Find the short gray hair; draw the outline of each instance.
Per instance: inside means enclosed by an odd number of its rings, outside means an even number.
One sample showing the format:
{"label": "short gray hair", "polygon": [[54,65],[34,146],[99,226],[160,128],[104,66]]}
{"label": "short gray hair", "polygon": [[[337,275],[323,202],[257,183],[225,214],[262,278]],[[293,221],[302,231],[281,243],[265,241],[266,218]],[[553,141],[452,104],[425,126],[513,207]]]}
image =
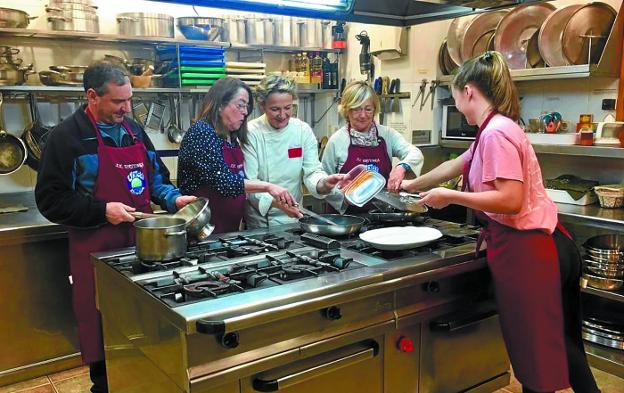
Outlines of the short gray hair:
{"label": "short gray hair", "polygon": [[297,97],[295,80],[278,75],[269,75],[264,78],[255,89],[257,102],[262,103],[266,102],[271,93],[283,93],[290,94],[295,100]]}
{"label": "short gray hair", "polygon": [[108,83],[113,83],[120,86],[130,83],[128,72],[120,66],[106,62],[98,62],[91,65],[85,70],[83,78],[83,85],[85,92],[90,89],[94,90],[98,96],[102,96],[107,93],[107,87]]}

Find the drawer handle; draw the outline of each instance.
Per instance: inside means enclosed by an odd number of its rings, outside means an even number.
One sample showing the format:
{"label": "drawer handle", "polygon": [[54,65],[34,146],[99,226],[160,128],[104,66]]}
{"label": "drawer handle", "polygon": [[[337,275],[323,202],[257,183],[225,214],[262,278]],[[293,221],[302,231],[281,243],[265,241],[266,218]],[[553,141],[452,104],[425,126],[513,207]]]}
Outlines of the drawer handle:
{"label": "drawer handle", "polygon": [[254,379],[253,386],[256,391],[265,392],[275,392],[306,381],[311,379],[334,371],[343,368],[371,359],[376,355],[376,348],[368,348],[357,352],[326,363],[320,364],[301,371],[283,376],[275,379],[265,380],[258,378]]}
{"label": "drawer handle", "polygon": [[470,325],[476,324],[497,314],[496,305],[492,302],[488,302],[478,305],[475,309],[471,309],[446,315],[430,322],[430,328],[432,331],[447,332],[457,331]]}

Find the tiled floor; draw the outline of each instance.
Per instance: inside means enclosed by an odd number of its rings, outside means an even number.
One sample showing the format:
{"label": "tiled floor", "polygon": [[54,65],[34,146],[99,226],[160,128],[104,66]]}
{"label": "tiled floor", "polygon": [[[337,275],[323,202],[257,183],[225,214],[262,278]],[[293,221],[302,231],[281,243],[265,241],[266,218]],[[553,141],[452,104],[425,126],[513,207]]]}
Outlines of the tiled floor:
{"label": "tiled floor", "polygon": [[[44,377],[42,377],[8,386],[0,387],[0,393],[88,393],[91,385],[87,367],[80,367]],[[596,369],[592,369],[599,385],[603,393],[624,393],[624,380],[615,376]],[[512,379],[512,383],[508,386],[495,392],[496,393],[522,393],[521,387],[517,380]],[[558,393],[572,393],[571,388]]]}

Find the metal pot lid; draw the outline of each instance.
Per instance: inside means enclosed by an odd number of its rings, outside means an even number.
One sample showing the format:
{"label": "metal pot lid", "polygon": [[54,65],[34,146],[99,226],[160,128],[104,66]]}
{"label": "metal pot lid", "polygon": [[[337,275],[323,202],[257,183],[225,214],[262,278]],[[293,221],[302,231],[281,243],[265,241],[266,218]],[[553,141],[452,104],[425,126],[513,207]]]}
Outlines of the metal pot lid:
{"label": "metal pot lid", "polygon": [[455,64],[462,64],[461,46],[462,44],[464,35],[470,23],[475,17],[471,15],[453,19],[449,27],[447,35],[447,44],[448,52],[451,58]]}
{"label": "metal pot lid", "polygon": [[161,19],[171,21],[175,20],[174,19],[174,17],[170,15],[164,14],[152,13],[132,12],[128,12],[126,13],[121,13],[117,14],[117,17],[124,17],[142,19]]}
{"label": "metal pot lid", "polygon": [[547,17],[539,31],[538,42],[539,51],[546,64],[551,67],[566,66],[570,64],[563,54],[562,43],[562,39],[563,31],[568,21],[572,14],[582,7],[582,4],[574,4],[556,10]]}
{"label": "metal pot lid", "polygon": [[507,10],[499,10],[499,11],[484,13],[478,15],[470,21],[465,31],[461,45],[461,54],[462,62],[481,54],[487,50],[487,46],[490,38],[495,32],[497,26],[500,21],[508,12]]}
{"label": "metal pot lid", "polygon": [[[591,59],[592,63],[597,63],[601,55],[617,13],[614,8],[608,4],[599,2],[594,2],[577,9],[569,19],[563,31],[562,42],[563,52],[565,56],[570,63],[575,65],[588,63],[588,52]],[[590,46],[590,35],[591,37],[591,49]]]}
{"label": "metal pot lid", "polygon": [[501,19],[494,36],[494,45],[495,49],[503,54],[510,68],[515,69],[525,68],[527,60],[526,51],[530,38],[539,30],[542,24],[549,15],[555,10],[554,6],[548,3],[541,3],[537,4],[530,4],[516,7]]}

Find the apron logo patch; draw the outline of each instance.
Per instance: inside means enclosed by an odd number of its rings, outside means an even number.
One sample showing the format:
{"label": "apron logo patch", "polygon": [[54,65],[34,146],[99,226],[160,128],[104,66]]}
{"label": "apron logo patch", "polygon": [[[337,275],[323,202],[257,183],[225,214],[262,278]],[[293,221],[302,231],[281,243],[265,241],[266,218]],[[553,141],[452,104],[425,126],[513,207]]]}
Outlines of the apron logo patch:
{"label": "apron logo patch", "polygon": [[367,164],[366,166],[369,171],[373,171],[379,173],[380,171],[378,166],[374,164],[370,163],[372,164]]}
{"label": "apron logo patch", "polygon": [[135,195],[141,195],[145,189],[145,177],[142,171],[138,170],[134,170],[129,173],[127,177],[127,181],[128,187],[131,193]]}

